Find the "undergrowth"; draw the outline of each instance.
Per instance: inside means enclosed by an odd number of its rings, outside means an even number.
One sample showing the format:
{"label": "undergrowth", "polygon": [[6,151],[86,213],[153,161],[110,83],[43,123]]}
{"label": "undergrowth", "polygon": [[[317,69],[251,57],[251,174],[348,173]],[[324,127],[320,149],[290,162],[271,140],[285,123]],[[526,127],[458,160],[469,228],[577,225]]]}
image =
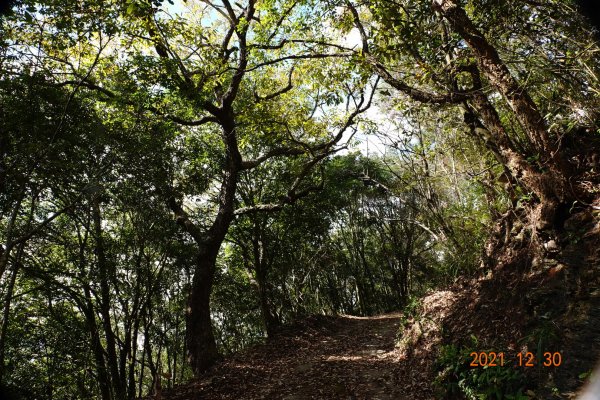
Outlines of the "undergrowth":
{"label": "undergrowth", "polygon": [[405,346],[409,344],[413,338],[411,338],[405,335],[406,332],[409,327],[421,320],[422,316],[421,311],[421,297],[415,296],[410,296],[403,309],[402,315],[400,318],[400,323],[399,328],[396,335],[396,346],[399,347]]}
{"label": "undergrowth", "polygon": [[410,296],[404,307],[400,322],[400,333],[408,326],[410,325],[411,320],[415,320],[419,319],[420,315],[420,311],[421,303],[422,298],[418,296]]}
{"label": "undergrowth", "polygon": [[452,344],[441,346],[436,363],[439,373],[434,383],[439,398],[451,399],[464,398],[471,400],[525,400],[529,398],[525,394],[525,376],[522,370],[515,368],[512,363],[507,363],[502,366],[492,366],[474,367],[470,366],[472,352],[482,352],[477,346],[477,340],[473,337],[472,346],[459,346]]}

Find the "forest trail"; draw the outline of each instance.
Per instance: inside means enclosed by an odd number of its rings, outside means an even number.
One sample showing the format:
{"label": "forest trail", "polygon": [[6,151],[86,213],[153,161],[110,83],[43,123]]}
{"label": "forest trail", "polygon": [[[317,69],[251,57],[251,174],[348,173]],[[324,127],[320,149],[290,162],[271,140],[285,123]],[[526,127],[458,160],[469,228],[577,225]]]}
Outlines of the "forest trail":
{"label": "forest trail", "polygon": [[207,373],[200,381],[162,393],[162,399],[179,400],[204,399],[273,399],[290,400],[313,399],[411,399],[420,398],[413,389],[419,392],[424,389],[420,384],[418,388],[411,388],[411,378],[407,381],[404,372],[411,369],[395,347],[396,338],[401,321],[401,314],[395,313],[369,317],[339,316],[335,317],[313,316],[286,330],[266,344],[253,347],[247,351],[228,357]]}

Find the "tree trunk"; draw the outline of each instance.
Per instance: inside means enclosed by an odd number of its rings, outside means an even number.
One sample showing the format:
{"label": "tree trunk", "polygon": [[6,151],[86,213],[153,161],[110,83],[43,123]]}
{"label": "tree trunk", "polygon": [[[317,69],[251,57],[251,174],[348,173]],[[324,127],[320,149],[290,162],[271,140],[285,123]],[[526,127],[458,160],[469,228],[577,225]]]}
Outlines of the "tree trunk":
{"label": "tree trunk", "polygon": [[253,262],[256,280],[262,319],[268,337],[272,337],[278,325],[278,320],[272,312],[269,302],[267,286],[267,275],[269,267],[269,263],[265,258],[265,245],[263,242],[262,231],[264,231],[264,224],[260,224],[259,220],[254,221],[252,244],[253,256]]}
{"label": "tree trunk", "polygon": [[94,225],[95,245],[95,250],[97,258],[97,265],[99,273],[101,294],[100,308],[100,312],[105,335],[108,367],[111,375],[111,381],[117,399],[124,399],[126,395],[125,390],[119,369],[119,362],[116,349],[116,340],[114,332],[112,328],[110,312],[111,300],[109,281],[109,268],[105,248],[101,224],[102,220],[101,215],[99,198],[95,197],[92,201],[92,210]]}
{"label": "tree trunk", "polygon": [[97,325],[91,294],[92,293],[86,282],[83,287],[85,298],[85,302],[82,307],[91,341],[96,367],[98,378],[98,382],[100,389],[102,400],[112,400],[110,379],[104,357],[104,349],[100,338],[99,329]]}
{"label": "tree trunk", "polygon": [[235,202],[235,197],[242,158],[238,148],[233,110],[229,108],[220,110],[218,119],[222,129],[222,139],[226,149],[226,155],[218,199],[219,207],[215,219],[207,232],[201,231],[189,218],[186,212],[173,199],[169,199],[169,205],[176,215],[179,224],[183,226],[194,239],[198,247],[195,270],[190,294],[188,298],[188,305],[186,317],[186,345],[190,364],[195,375],[199,376],[209,368],[220,358],[218,352],[212,327],[210,311],[210,300],[217,258],[220,247],[234,218]]}
{"label": "tree trunk", "polygon": [[510,172],[515,181],[520,183],[527,189],[533,191],[540,201],[540,209],[538,215],[537,228],[543,229],[555,223],[555,215],[560,202],[565,200],[564,196],[557,197],[554,186],[558,186],[561,179],[557,179],[555,175],[541,172],[527,161],[526,157],[514,148],[505,131],[497,112],[483,93],[476,93],[473,98],[472,102],[487,129],[503,163]]}
{"label": "tree trunk", "polygon": [[11,212],[10,218],[7,224],[5,233],[6,235],[6,245],[4,246],[0,245],[0,279],[2,278],[7,267],[11,252],[13,247],[12,243],[14,226],[23,200],[24,196],[25,195],[21,194]]}
{"label": "tree trunk", "polygon": [[192,282],[191,292],[188,299],[188,305],[186,319],[186,343],[189,360],[194,374],[198,376],[209,368],[219,359],[219,355],[214,336],[210,312],[210,297],[213,283],[217,257],[221,242],[206,246],[201,246],[197,256],[195,273]]}
{"label": "tree trunk", "polygon": [[487,79],[503,96],[513,111],[517,119],[535,146],[537,150],[549,154],[553,149],[550,143],[549,135],[542,117],[536,105],[527,92],[513,77],[495,49],[473,23],[466,13],[458,4],[456,0],[434,0],[433,5],[448,21],[452,29],[462,37],[475,54],[479,67]]}
{"label": "tree trunk", "polygon": [[173,354],[172,373],[172,380],[173,386],[175,386],[177,381],[177,366],[178,356],[179,334],[179,319],[177,314],[175,321],[175,325],[174,342],[172,349]]}
{"label": "tree trunk", "polygon": [[138,385],[137,398],[141,398],[143,393],[142,393],[146,362],[145,358],[146,356],[146,345],[148,341],[148,327],[145,323],[143,334],[142,354],[140,362],[140,368],[138,378]]}
{"label": "tree trunk", "polygon": [[257,270],[256,275],[257,282],[258,286],[258,292],[261,311],[263,321],[267,335],[270,339],[274,334],[279,324],[278,320],[271,310],[269,302],[268,293],[266,287],[266,281],[265,272]]}
{"label": "tree trunk", "polygon": [[[500,134],[494,135],[504,158],[504,162],[517,180],[524,182],[526,187],[536,194],[540,202],[537,212],[537,228],[543,229],[557,223],[559,205],[568,203],[574,197],[568,181],[568,168],[556,146],[552,142],[544,120],[535,103],[527,92],[512,75],[496,50],[474,24],[456,0],[433,0],[433,7],[444,16],[453,30],[461,36],[473,51],[480,71],[491,85],[502,95],[526,134],[533,149],[533,155],[539,157],[540,165],[544,165],[549,170],[542,172],[540,166],[534,166],[526,161],[526,156],[512,147],[503,127]],[[491,132],[501,123],[496,111],[484,94],[480,91],[474,94],[474,106]]]}
{"label": "tree trunk", "polygon": [[0,333],[0,386],[2,385],[4,370],[6,338],[10,317],[10,308],[16,279],[19,272],[21,259],[23,253],[24,243],[19,246],[16,259],[12,269],[12,273],[6,291],[2,319],[2,325]]}

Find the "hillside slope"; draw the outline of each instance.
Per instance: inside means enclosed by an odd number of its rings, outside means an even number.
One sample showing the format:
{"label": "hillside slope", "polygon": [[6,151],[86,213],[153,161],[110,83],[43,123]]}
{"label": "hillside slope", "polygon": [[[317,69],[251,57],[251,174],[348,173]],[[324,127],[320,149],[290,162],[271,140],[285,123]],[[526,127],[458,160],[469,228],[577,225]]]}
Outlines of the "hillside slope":
{"label": "hillside slope", "polygon": [[[503,398],[507,395],[521,393],[528,399],[574,399],[600,354],[600,219],[593,208],[575,213],[565,221],[563,231],[546,240],[543,251],[532,252],[527,240],[521,238],[524,227],[514,223],[504,227],[507,245],[495,265],[483,278],[461,280],[444,290],[432,291],[421,299],[418,306],[404,312],[370,317],[338,316],[313,316],[284,329],[273,340],[229,357],[214,367],[198,381],[162,392],[156,398],[175,400],[210,399],[397,399],[468,398],[466,392],[488,393],[488,398]],[[480,382],[484,369],[469,368],[469,354],[473,352],[506,352],[506,368]],[[561,366],[543,367],[539,358],[545,351],[561,353]],[[538,358],[534,368],[518,367],[517,354],[530,352]],[[535,240],[544,241],[544,231]]]}

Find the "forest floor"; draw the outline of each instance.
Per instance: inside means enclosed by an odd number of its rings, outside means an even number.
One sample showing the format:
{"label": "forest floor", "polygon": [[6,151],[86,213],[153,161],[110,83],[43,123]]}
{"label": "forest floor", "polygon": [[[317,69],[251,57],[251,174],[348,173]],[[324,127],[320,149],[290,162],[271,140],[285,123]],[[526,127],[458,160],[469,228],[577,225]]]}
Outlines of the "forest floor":
{"label": "forest floor", "polygon": [[[458,283],[445,290],[433,291],[423,298],[416,314],[406,316],[396,313],[367,317],[343,316],[312,316],[286,327],[268,342],[228,356],[210,370],[199,380],[164,391],[158,396],[147,398],[164,400],[261,399],[298,400],[311,399],[370,400],[404,399],[427,400],[443,397],[433,382],[439,372],[436,363],[441,345],[468,341],[470,337],[477,337],[483,350],[507,351],[507,359],[520,351],[530,351],[519,339],[527,336],[526,312],[519,306],[519,301],[498,303],[491,299],[482,301],[482,293],[490,294],[489,287],[496,287],[497,278]],[[527,375],[529,399],[574,399],[583,382],[579,374],[591,370],[598,356],[598,342],[600,335],[600,293],[594,293],[582,302],[573,302],[578,308],[574,312],[581,317],[579,323],[569,318],[570,329],[563,330],[563,339],[555,344],[564,357],[562,366],[551,370],[546,368],[521,368]],[[534,279],[522,286],[530,289],[541,286]],[[455,394],[454,398],[464,398]],[[515,291],[502,291],[507,294]]]}
{"label": "forest floor", "polygon": [[310,317],[287,329],[268,343],[228,357],[210,371],[200,381],[162,393],[162,398],[172,400],[211,399],[276,399],[289,400],[314,399],[432,399],[431,389],[423,385],[423,377],[416,376],[422,369],[414,364],[395,346],[402,315],[396,313],[370,317],[339,316],[333,317],[318,316]]}
{"label": "forest floor", "polygon": [[[517,266],[499,262],[499,267],[478,278],[460,279],[445,288],[431,291],[421,298],[417,307],[403,314],[395,313],[369,317],[339,316],[312,316],[284,328],[268,342],[228,356],[204,374],[201,379],[173,389],[164,389],[160,395],[151,398],[164,400],[261,399],[299,400],[304,399],[397,399],[429,400],[443,397],[433,383],[440,372],[440,366],[436,365],[442,346],[452,346],[460,350],[505,352],[514,365],[518,353],[560,352],[563,361],[559,367],[543,367],[538,355],[535,368],[518,368],[526,382],[523,390],[529,399],[574,399],[600,356],[600,212],[582,211],[565,221],[565,229],[556,238],[561,250],[552,249],[548,238],[544,239],[549,250],[536,256],[536,260]],[[520,231],[514,228],[506,235],[515,238],[505,253],[509,260],[523,260],[530,242],[516,240]],[[461,360],[450,360],[453,365],[465,364],[460,356]]]}

